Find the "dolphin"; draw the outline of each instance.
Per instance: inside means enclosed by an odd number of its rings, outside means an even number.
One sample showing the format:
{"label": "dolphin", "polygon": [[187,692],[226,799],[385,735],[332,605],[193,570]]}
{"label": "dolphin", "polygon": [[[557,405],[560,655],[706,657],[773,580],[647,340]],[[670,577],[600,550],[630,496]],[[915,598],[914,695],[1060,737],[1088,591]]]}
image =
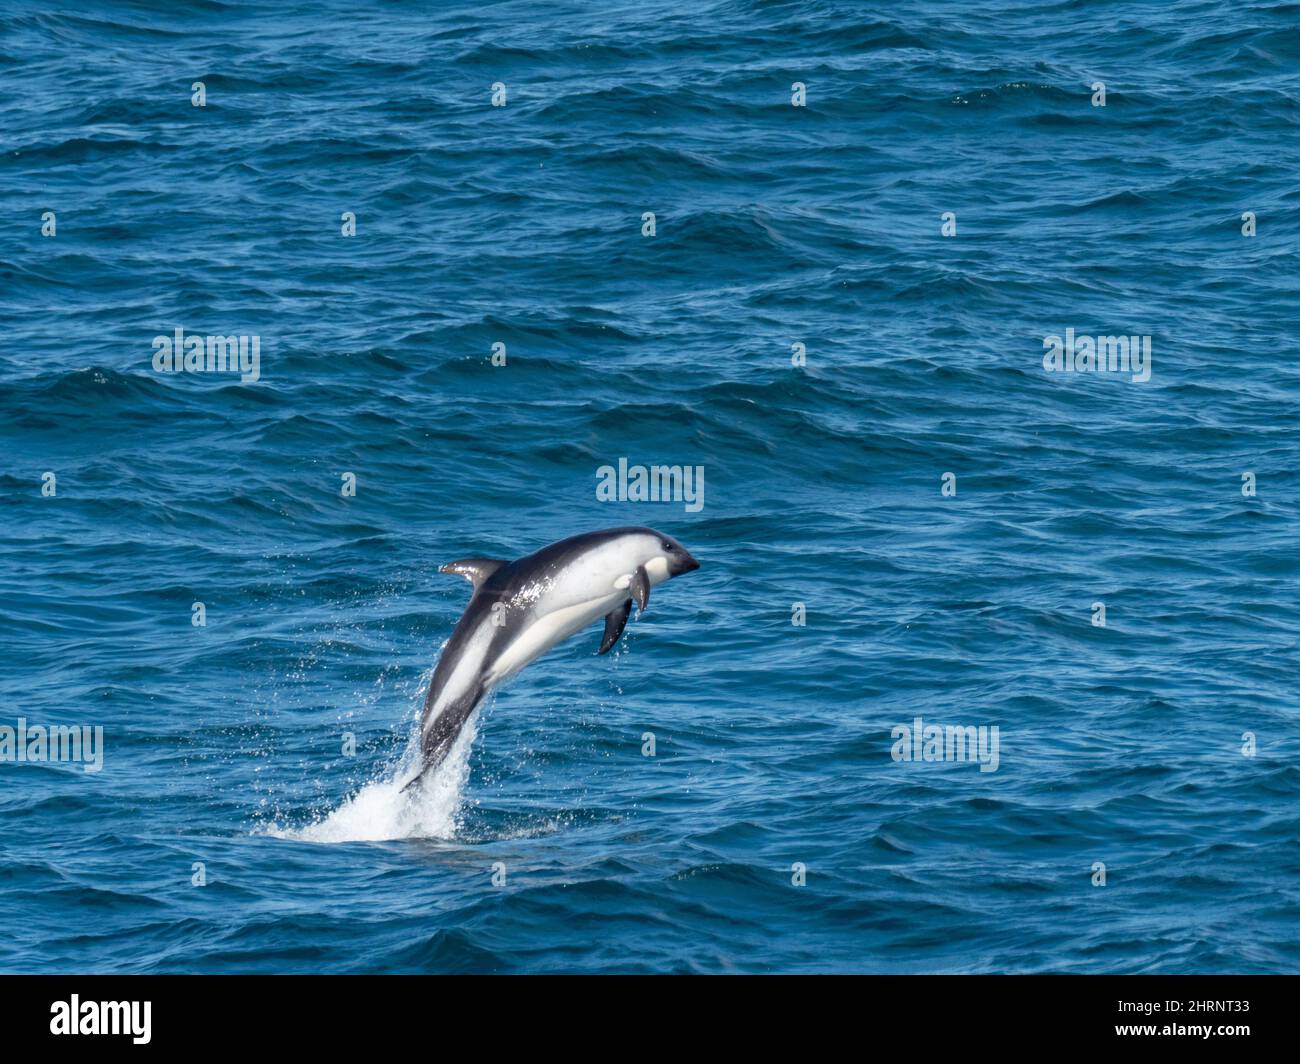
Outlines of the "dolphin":
{"label": "dolphin", "polygon": [[421,726],[421,768],[403,790],[425,777],[446,758],[467,720],[490,692],[559,643],[603,616],[605,623],[598,654],[607,653],[621,637],[635,598],[639,616],[646,608],[652,586],[699,568],[699,563],[676,539],[647,527],[627,526],[577,535],[549,545],[514,562],[477,556],[442,564],[439,572],[462,575],[474,585],[471,598],[440,656],[427,692]]}

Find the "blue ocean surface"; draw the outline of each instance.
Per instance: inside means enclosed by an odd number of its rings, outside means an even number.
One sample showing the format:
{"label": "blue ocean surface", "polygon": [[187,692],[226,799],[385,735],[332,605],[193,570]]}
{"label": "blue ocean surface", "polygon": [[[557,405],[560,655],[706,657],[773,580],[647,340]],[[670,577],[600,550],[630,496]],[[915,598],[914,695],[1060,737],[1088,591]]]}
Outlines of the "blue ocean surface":
{"label": "blue ocean surface", "polygon": [[[1297,325],[1300,296],[1300,4],[1267,0],[590,3],[7,3],[0,14],[0,729],[0,970],[8,972],[1292,972],[1300,970],[1300,595]],[[437,566],[465,555],[516,558],[570,534],[631,523],[677,536],[702,568],[659,587],[612,654],[598,657],[599,624],[541,657],[486,705],[432,787],[399,795],[431,670],[471,591]],[[702,469],[702,498],[603,500],[598,470],[619,464]],[[244,337],[256,372],[179,372],[154,360],[181,335]],[[101,762],[18,757],[18,731],[60,725],[102,730]]]}

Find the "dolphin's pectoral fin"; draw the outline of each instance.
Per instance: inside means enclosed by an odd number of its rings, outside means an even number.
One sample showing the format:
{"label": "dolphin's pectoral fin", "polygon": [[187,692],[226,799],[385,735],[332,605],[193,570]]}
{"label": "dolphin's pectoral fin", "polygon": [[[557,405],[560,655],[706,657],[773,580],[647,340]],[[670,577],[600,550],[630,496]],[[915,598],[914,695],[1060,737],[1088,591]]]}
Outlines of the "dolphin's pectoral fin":
{"label": "dolphin's pectoral fin", "polygon": [[439,572],[462,575],[471,582],[475,590],[503,565],[507,564],[505,560],[473,557],[447,563],[441,566]]}
{"label": "dolphin's pectoral fin", "polygon": [[630,589],[638,604],[638,618],[645,609],[648,603],[650,591],[650,584],[648,574],[644,566],[638,566],[631,578]]}
{"label": "dolphin's pectoral fin", "polygon": [[623,633],[631,612],[632,600],[629,598],[618,607],[606,615],[604,633],[598,653],[605,654],[615,645]]}

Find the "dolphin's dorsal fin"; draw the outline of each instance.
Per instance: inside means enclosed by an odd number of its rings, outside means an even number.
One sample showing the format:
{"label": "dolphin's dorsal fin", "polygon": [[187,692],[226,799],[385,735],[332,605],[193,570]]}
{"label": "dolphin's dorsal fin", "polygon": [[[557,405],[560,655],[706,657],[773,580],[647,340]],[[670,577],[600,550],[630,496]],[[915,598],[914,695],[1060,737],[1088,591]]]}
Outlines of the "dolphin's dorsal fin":
{"label": "dolphin's dorsal fin", "polygon": [[494,573],[507,562],[503,560],[478,557],[472,557],[450,562],[441,566],[439,571],[463,576],[472,583],[475,591]]}

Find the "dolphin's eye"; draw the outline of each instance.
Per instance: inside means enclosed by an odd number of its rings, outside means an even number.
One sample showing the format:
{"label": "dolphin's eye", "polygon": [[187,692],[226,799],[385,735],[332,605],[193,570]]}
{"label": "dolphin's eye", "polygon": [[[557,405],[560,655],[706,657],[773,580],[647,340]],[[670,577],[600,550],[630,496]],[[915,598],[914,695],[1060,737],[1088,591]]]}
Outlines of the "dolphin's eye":
{"label": "dolphin's eye", "polygon": [[669,543],[664,541],[663,546],[664,552],[673,553],[675,548]]}

